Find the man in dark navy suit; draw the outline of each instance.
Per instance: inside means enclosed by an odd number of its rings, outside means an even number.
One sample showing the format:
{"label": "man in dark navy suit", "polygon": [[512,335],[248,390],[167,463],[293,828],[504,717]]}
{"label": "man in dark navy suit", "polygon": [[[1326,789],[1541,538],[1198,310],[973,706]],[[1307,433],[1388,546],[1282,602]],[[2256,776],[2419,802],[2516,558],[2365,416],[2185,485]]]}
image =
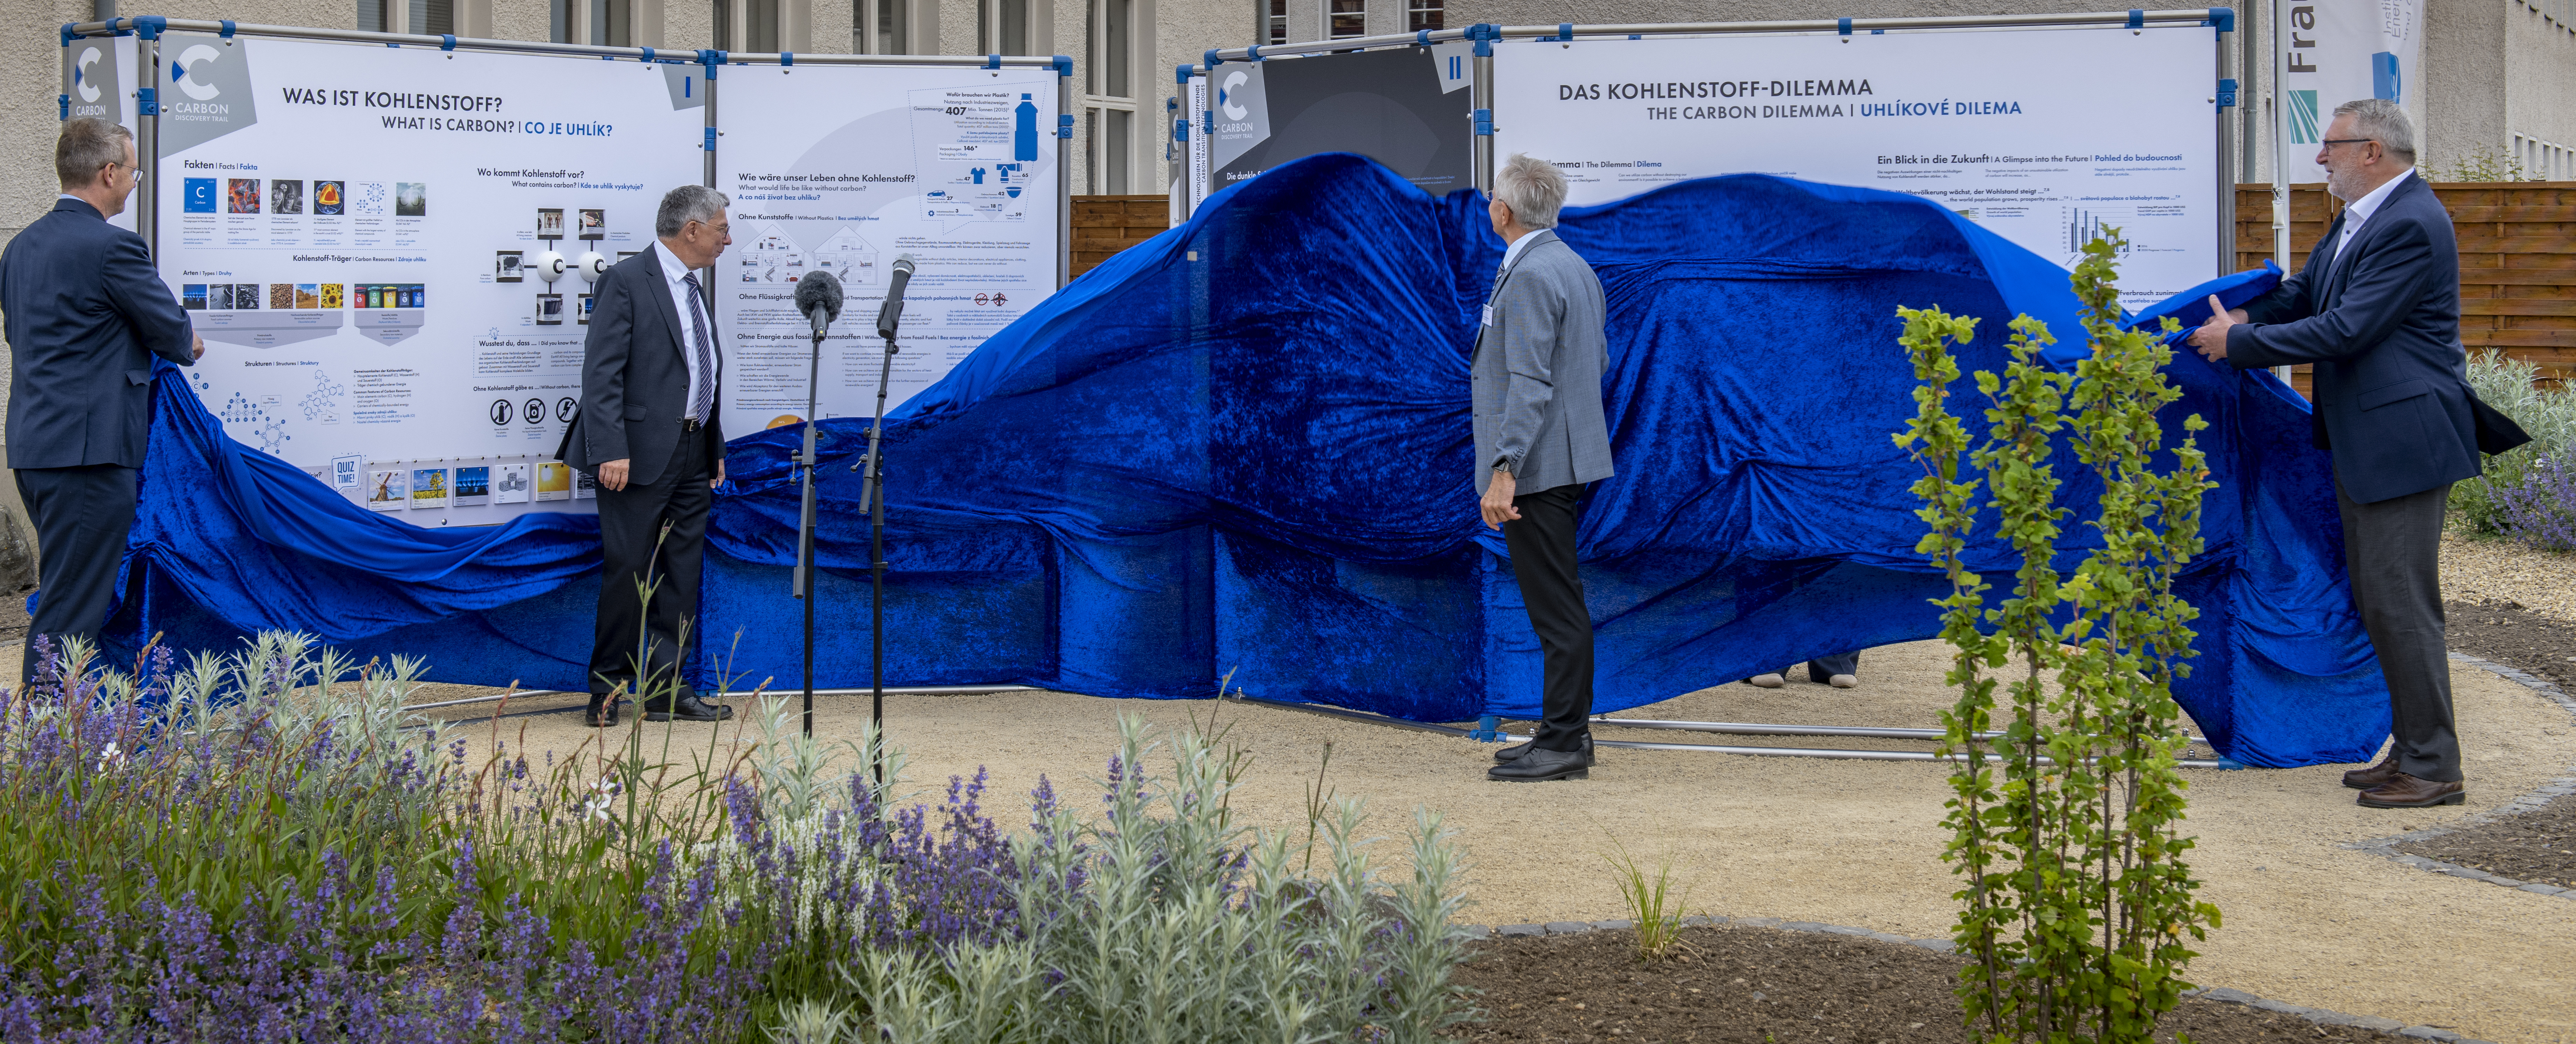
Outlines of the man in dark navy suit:
{"label": "man in dark navy suit", "polygon": [[[722,358],[716,349],[709,293],[701,275],[730,243],[727,197],[711,188],[689,184],[667,192],[656,213],[656,244],[609,269],[598,282],[587,336],[581,410],[567,435],[562,460],[596,477],[604,563],[590,680],[589,725],[603,727],[617,724],[619,691],[641,693],[647,720],[719,721],[731,717],[731,709],[699,697],[678,676],[684,636],[696,617],[703,545],[714,486],[724,481],[724,441],[719,423]],[[647,583],[653,588],[649,606],[638,589]]]}
{"label": "man in dark navy suit", "polygon": [[204,352],[187,317],[158,274],[142,237],[106,221],[123,210],[140,177],[130,131],[104,120],[85,118],[65,123],[54,154],[62,195],[52,210],[16,236],[0,254],[0,302],[13,361],[6,435],[8,463],[36,528],[39,554],[39,596],[21,674],[22,684],[34,675],[36,637],[96,639],[115,601],[117,577],[136,507],[138,475],[146,447],[155,354],[187,366]]}
{"label": "man in dark navy suit", "polygon": [[2352,595],[2378,658],[2391,699],[2394,741],[2385,760],[2344,775],[2344,785],[2362,790],[2357,803],[2374,809],[2459,804],[2466,797],[2451,698],[2437,549],[2451,485],[2482,473],[2459,327],[2459,264],[2453,226],[2438,198],[2412,167],[2415,153],[2412,123],[2394,102],[2374,98],[2338,106],[2316,162],[2328,169],[2328,190],[2347,204],[2300,272],[2233,315],[2211,301],[2215,315],[2190,340],[2204,356],[2243,368],[2314,363],[2314,441],[2331,452]]}

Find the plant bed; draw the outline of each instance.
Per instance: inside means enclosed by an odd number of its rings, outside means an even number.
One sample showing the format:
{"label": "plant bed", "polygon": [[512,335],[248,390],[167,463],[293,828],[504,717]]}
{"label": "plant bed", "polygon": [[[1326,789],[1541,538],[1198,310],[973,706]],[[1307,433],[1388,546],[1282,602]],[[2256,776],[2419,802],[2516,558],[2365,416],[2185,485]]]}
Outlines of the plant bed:
{"label": "plant bed", "polygon": [[[1478,1020],[1452,1028],[1445,1036],[1472,1042],[1700,1042],[1868,1044],[1969,1042],[1952,987],[1964,960],[1911,945],[1844,935],[1726,926],[1685,928],[1674,958],[1641,964],[1633,930],[1602,930],[1570,935],[1497,938],[1470,944],[1470,959],[1454,974],[1457,983],[1477,990]],[[2385,1041],[2399,1038],[2359,1027],[2320,1024],[2302,1016],[2193,997],[2160,1021],[2158,1041],[2187,1036],[2197,1044],[2272,1041]]]}
{"label": "plant bed", "polygon": [[2488,600],[2476,603],[2453,601],[2446,604],[2446,644],[2451,649],[2490,660],[2551,681],[2565,691],[2576,692],[2576,625],[2533,613],[2517,602]]}

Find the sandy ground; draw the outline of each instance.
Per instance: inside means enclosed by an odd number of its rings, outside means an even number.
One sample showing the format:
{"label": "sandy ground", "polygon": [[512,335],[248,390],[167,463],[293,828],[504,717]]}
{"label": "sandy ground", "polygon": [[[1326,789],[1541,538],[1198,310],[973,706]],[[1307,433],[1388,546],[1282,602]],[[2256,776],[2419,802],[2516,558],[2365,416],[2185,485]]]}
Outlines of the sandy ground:
{"label": "sandy ground", "polygon": [[[1305,795],[1328,741],[1335,746],[1326,786],[1369,801],[1378,833],[1399,837],[1417,803],[1442,813],[1472,861],[1470,922],[1513,923],[1623,916],[1603,854],[1619,843],[1643,858],[1669,857],[1693,887],[1692,907],[1709,913],[1813,920],[1922,936],[1946,936],[1955,884],[1941,861],[1944,770],[1935,764],[1834,761],[1646,751],[1607,751],[1589,781],[1517,786],[1482,779],[1491,748],[1465,740],[1252,705],[1228,704],[1217,711],[1256,755],[1235,807],[1265,827],[1303,830]],[[2477,668],[2457,668],[2455,697],[2472,787],[2466,807],[2418,811],[2362,810],[2336,781],[2341,768],[2191,772],[2196,867],[2226,919],[2193,966],[2195,980],[2294,1003],[2434,1025],[2492,1041],[2576,1043],[2576,902],[2425,873],[2344,846],[2486,811],[2576,766],[2576,723],[2559,707]],[[889,733],[909,754],[908,783],[932,787],[982,766],[992,771],[996,819],[1012,822],[1010,799],[1050,774],[1061,795],[1087,800],[1126,713],[1169,728],[1211,705],[1024,693],[888,699]],[[1951,697],[1941,684],[1942,646],[1925,642],[1870,652],[1861,688],[1844,692],[1795,680],[1783,691],[1723,686],[1622,715],[1630,717],[1932,727]],[[575,697],[522,700],[503,721],[505,736],[526,735],[531,749],[569,750],[585,740]],[[853,738],[868,709],[865,697],[818,700],[817,733]],[[1601,737],[1692,741],[1690,734],[1602,729]],[[711,726],[680,726],[673,739],[703,749]],[[1804,738],[1774,745],[1865,745]],[[450,712],[462,720],[490,714],[489,706]],[[741,735],[729,722],[720,743]]]}
{"label": "sandy ground", "polygon": [[2576,575],[2576,554],[2537,551],[2502,537],[2467,535],[2457,523],[2442,539],[2441,566],[2445,598],[2473,602],[2492,600],[2518,603],[2537,614],[2576,624],[2576,585],[2568,581]]}

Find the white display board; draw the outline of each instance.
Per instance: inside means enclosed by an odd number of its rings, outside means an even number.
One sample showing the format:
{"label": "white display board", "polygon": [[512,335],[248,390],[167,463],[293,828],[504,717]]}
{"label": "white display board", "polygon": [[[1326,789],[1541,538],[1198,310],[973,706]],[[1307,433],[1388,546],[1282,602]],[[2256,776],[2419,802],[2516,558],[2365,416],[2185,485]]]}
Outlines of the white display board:
{"label": "white display board", "polygon": [[609,263],[650,243],[654,211],[666,190],[703,180],[705,83],[699,66],[170,34],[162,42],[161,160],[155,173],[159,266],[207,345],[188,380],[234,438],[302,466],[363,504],[425,526],[496,523],[528,511],[591,509],[590,489],[553,458],[580,392],[589,281],[573,270],[548,283],[536,269],[552,254],[574,263],[593,252]]}
{"label": "white display board", "polygon": [[2215,108],[2216,55],[2211,28],[2092,28],[1686,37],[1500,43],[1493,58],[1496,157],[1526,153],[1556,164],[1570,181],[1570,205],[1602,204],[1676,181],[1733,173],[1761,173],[1908,193],[1928,198],[2047,258],[2069,264],[2097,228],[2117,225],[2132,243],[2119,271],[2123,303],[2134,308],[2188,289],[2221,271]]}
{"label": "white display board", "polygon": [[714,295],[726,361],[724,430],[736,436],[805,419],[812,326],[792,305],[798,279],[809,269],[831,270],[845,287],[845,308],[824,346],[817,411],[823,418],[873,416],[883,350],[873,322],[888,288],[889,265],[902,253],[915,259],[887,401],[890,410],[941,377],[995,332],[1056,289],[1064,186],[1057,163],[1058,78],[1052,68],[801,66],[726,67],[721,82],[717,187],[731,197],[732,245],[718,264]]}
{"label": "white display board", "polygon": [[[66,119],[103,118],[134,131],[137,109],[135,64],[137,60],[136,37],[78,38],[64,48],[62,76],[62,114]],[[130,204],[126,210],[107,219],[115,226],[131,230],[136,228],[136,211]]]}
{"label": "white display board", "polygon": [[2412,88],[2418,81],[2423,39],[2423,6],[2420,0],[2384,0],[2371,6],[2276,0],[2274,41],[2278,92],[2276,141],[2286,182],[2323,182],[2326,170],[2315,162],[2336,106],[2352,101],[2373,98],[2397,101],[2423,127],[2423,91]]}

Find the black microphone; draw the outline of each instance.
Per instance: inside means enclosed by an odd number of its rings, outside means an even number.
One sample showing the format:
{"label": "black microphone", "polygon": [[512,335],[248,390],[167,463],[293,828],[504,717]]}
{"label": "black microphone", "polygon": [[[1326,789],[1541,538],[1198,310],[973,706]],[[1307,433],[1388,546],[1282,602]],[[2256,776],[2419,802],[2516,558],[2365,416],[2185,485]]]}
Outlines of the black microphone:
{"label": "black microphone", "polygon": [[890,290],[884,300],[877,322],[879,336],[890,340],[895,337],[903,308],[903,298],[909,279],[916,268],[910,254],[900,254],[892,264],[892,278]]}
{"label": "black microphone", "polygon": [[827,270],[811,270],[801,275],[795,295],[795,304],[799,311],[808,316],[812,323],[814,336],[818,341],[823,337],[830,322],[836,320],[842,308],[844,295],[840,281]]}

